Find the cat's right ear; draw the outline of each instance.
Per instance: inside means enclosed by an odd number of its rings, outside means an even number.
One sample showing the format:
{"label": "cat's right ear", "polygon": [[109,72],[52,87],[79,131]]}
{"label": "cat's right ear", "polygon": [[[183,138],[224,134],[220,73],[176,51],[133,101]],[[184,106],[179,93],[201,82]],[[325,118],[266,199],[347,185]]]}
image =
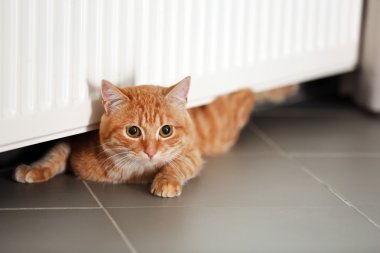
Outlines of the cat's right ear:
{"label": "cat's right ear", "polygon": [[101,91],[102,97],[102,101],[106,114],[108,114],[112,111],[118,108],[122,103],[126,101],[127,97],[122,93],[118,87],[114,85],[110,82],[105,80],[102,80]]}
{"label": "cat's right ear", "polygon": [[167,93],[166,98],[171,101],[172,101],[180,107],[185,108],[186,108],[187,99],[190,86],[191,77],[189,76],[188,76],[175,85],[172,86],[168,88],[169,90],[168,95]]}

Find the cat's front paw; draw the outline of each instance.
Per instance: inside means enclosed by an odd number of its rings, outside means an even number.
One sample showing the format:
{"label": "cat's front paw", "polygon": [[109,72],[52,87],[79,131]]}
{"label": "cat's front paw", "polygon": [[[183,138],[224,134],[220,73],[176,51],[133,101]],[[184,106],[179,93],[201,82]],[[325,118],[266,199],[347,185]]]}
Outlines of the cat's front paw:
{"label": "cat's front paw", "polygon": [[151,186],[151,193],[155,195],[155,196],[164,197],[176,197],[181,195],[182,189],[182,184],[176,178],[172,177],[171,177],[160,176],[155,178]]}

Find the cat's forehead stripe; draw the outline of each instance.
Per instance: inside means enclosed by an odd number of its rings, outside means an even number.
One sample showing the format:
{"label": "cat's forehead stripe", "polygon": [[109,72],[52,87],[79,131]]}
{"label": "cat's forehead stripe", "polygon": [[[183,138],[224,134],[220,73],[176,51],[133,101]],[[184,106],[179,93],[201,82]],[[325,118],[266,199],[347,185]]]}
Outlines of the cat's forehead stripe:
{"label": "cat's forehead stripe", "polygon": [[158,108],[154,108],[144,107],[146,108],[141,108],[142,110],[138,113],[137,118],[138,116],[138,123],[139,125],[150,124],[161,125],[165,117],[161,114],[164,114],[157,109]]}
{"label": "cat's forehead stripe", "polygon": [[159,115],[159,113],[156,113],[155,118],[155,123],[156,125],[160,125],[161,121],[160,117],[161,118]]}

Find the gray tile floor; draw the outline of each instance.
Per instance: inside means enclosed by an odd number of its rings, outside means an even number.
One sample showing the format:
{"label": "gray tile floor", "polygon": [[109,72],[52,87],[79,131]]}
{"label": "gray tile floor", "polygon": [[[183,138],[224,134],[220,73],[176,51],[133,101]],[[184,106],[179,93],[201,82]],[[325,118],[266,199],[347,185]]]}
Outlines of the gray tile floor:
{"label": "gray tile floor", "polygon": [[173,199],[162,199],[151,196],[148,192],[149,186],[133,185],[112,185],[83,182],[68,175],[62,175],[47,183],[31,185],[18,184],[10,180],[7,173],[1,173],[0,180],[0,252],[211,252],[380,252],[380,118],[365,113],[345,103],[319,102],[308,102],[254,113],[250,124],[243,132],[239,142],[228,154],[207,160],[201,175],[187,184],[181,197]]}

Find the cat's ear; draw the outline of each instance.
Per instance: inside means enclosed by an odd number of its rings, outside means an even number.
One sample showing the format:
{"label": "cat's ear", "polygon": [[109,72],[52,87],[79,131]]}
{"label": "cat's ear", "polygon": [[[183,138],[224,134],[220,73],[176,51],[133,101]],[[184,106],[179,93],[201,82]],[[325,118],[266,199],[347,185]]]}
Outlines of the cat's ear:
{"label": "cat's ear", "polygon": [[170,87],[169,86],[169,91],[167,95],[166,94],[166,98],[182,107],[186,107],[188,92],[189,92],[191,77],[189,76],[185,78],[178,83]]}
{"label": "cat's ear", "polygon": [[102,102],[106,112],[106,114],[108,114],[113,110],[117,109],[121,104],[127,100],[127,97],[122,93],[118,87],[114,85],[110,82],[105,80],[102,80],[101,92],[102,96]]}

